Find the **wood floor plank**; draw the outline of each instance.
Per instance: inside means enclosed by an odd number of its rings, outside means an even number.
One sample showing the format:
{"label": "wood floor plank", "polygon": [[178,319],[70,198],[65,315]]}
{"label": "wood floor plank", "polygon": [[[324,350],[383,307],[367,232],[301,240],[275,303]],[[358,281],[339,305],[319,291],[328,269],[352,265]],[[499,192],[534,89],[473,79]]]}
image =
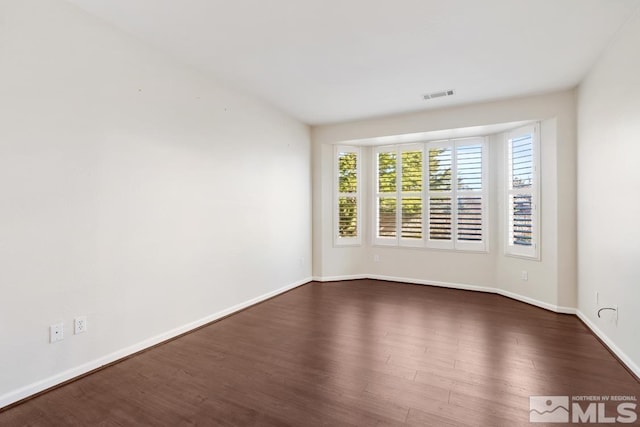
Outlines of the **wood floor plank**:
{"label": "wood floor plank", "polygon": [[0,425],[7,426],[355,426],[529,426],[529,395],[627,395],[640,397],[640,384],[575,316],[557,314],[497,295],[434,287],[365,280],[324,283],[313,282],[255,306],[8,409],[0,411]]}

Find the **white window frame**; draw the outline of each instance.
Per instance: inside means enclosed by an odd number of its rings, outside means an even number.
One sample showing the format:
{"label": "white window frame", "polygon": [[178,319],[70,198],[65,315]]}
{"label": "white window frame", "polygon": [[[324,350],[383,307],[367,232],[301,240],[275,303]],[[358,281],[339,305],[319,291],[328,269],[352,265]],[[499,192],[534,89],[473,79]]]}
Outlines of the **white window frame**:
{"label": "white window frame", "polygon": [[[505,140],[505,199],[505,255],[536,260],[540,260],[540,141],[540,123],[533,123],[513,130],[507,133]],[[532,137],[532,160],[533,166],[531,187],[512,189],[511,141],[530,134]],[[532,202],[532,246],[527,246],[517,245],[513,243],[512,234],[512,216],[510,200],[512,195],[518,194],[530,194]]]}
{"label": "white window frame", "polygon": [[[372,155],[372,176],[374,180],[372,199],[372,215],[371,228],[373,245],[380,246],[418,247],[422,248],[480,252],[487,252],[489,247],[489,199],[490,195],[488,175],[489,167],[489,145],[484,137],[473,137],[457,139],[388,146],[378,146],[374,148]],[[451,196],[452,204],[452,237],[450,241],[429,240],[429,201],[432,194],[429,187],[429,148],[451,148],[453,153],[452,176],[452,190],[446,194]],[[414,194],[402,192],[402,152],[422,151],[422,189],[419,195],[422,202],[422,239],[402,238],[402,198]],[[466,192],[458,190],[455,185],[457,177],[456,161],[457,157],[456,147],[478,142],[482,147],[482,190]],[[466,195],[482,196],[482,242],[459,241],[457,236],[457,198]],[[379,193],[378,161],[378,153],[394,153],[396,157],[396,192]],[[396,198],[396,237],[379,236],[378,214],[379,197],[392,197]]]}
{"label": "white window frame", "polygon": [[[334,149],[334,166],[333,213],[333,220],[334,224],[333,228],[334,242],[334,246],[357,246],[362,244],[362,234],[363,230],[362,223],[362,202],[361,198],[362,188],[362,157],[360,147],[352,146],[336,145]],[[352,153],[356,154],[356,167],[357,185],[355,193],[341,193],[339,186],[339,153]],[[344,237],[339,235],[339,201],[340,197],[356,197],[356,237]]]}
{"label": "white window frame", "polygon": [[[373,206],[372,213],[373,211],[372,231],[373,241],[374,245],[389,246],[398,246],[399,242],[399,231],[398,226],[400,211],[399,207],[398,182],[397,178],[400,171],[400,160],[398,154],[398,146],[378,146],[373,149],[373,160],[372,165],[374,184]],[[379,190],[378,161],[378,155],[381,153],[394,153],[396,157],[396,192],[381,193]],[[396,200],[396,216],[395,220],[396,226],[396,237],[378,236],[379,228],[378,224],[379,220],[379,213],[378,206],[380,197],[394,197]]]}
{"label": "white window frame", "polygon": [[[488,178],[489,164],[489,145],[484,137],[472,137],[449,140],[434,141],[426,143],[425,153],[427,169],[424,174],[426,194],[424,208],[426,247],[436,249],[444,249],[460,251],[488,252],[489,244],[489,182]],[[482,148],[481,164],[482,168],[481,176],[482,182],[482,191],[469,191],[459,190],[456,185],[458,173],[457,162],[458,164],[457,151],[458,147],[478,143]],[[457,207],[458,197],[469,196],[480,196],[482,200],[482,242],[471,242],[458,240],[458,211]],[[438,191],[431,191],[429,187],[429,172],[428,168],[429,152],[430,148],[450,148],[452,152],[451,190],[446,192]],[[443,196],[450,197],[452,215],[451,240],[447,241],[429,239],[430,221],[429,209],[431,197]]]}
{"label": "white window frame", "polygon": [[[426,159],[426,170],[424,174],[425,188],[426,193],[425,202],[425,235],[426,247],[434,249],[455,249],[455,225],[454,182],[454,177],[456,176],[455,161],[455,155],[452,153],[452,168],[451,173],[452,179],[451,190],[447,191],[431,191],[430,186],[430,149],[450,149],[455,153],[455,148],[453,142],[449,140],[443,140],[428,142],[425,147]],[[451,227],[452,239],[449,241],[430,239],[430,209],[431,199],[439,196],[443,196],[451,199],[452,218],[451,219],[452,224]]]}
{"label": "white window frame", "polygon": [[[398,146],[397,157],[398,164],[397,171],[397,201],[398,205],[397,212],[398,219],[396,229],[397,227],[398,241],[400,246],[411,247],[423,247],[425,242],[425,179],[425,147],[424,143],[418,143],[414,144],[405,144]],[[404,197],[408,198],[415,197],[419,197],[421,201],[422,219],[421,228],[422,238],[402,238],[402,202]],[[406,192],[402,190],[402,177],[403,173],[402,164],[402,154],[405,152],[420,152],[422,156],[422,180],[420,192]]]}

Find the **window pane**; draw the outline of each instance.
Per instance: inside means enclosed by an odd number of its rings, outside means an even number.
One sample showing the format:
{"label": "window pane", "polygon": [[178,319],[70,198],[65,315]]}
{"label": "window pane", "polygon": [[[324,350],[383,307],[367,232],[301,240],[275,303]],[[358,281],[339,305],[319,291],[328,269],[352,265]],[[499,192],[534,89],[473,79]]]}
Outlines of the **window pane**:
{"label": "window pane", "polygon": [[431,148],[429,151],[429,189],[432,191],[451,191],[451,178],[452,156],[452,152],[451,148]]}
{"label": "window pane", "polygon": [[482,197],[459,197],[457,203],[458,212],[457,221],[457,239],[460,241],[482,241]]}
{"label": "window pane", "polygon": [[353,152],[340,152],[338,155],[339,168],[338,166],[339,180],[339,187],[338,191],[341,193],[353,193],[357,192],[357,154]]}
{"label": "window pane", "polygon": [[429,203],[429,238],[432,240],[451,240],[452,213],[450,197],[431,197]]}
{"label": "window pane", "polygon": [[401,156],[402,166],[402,192],[420,192],[422,189],[422,158],[423,156],[422,151],[412,151],[410,152],[402,152]]}
{"label": "window pane", "polygon": [[339,197],[338,232],[339,237],[357,237],[357,201],[356,197]]}
{"label": "window pane", "polygon": [[378,154],[378,192],[383,193],[396,191],[396,154],[393,152],[382,152]]}
{"label": "window pane", "polygon": [[482,191],[482,147],[479,143],[472,145],[461,145],[456,148],[457,172],[457,186],[458,190],[469,191]]}
{"label": "window pane", "polygon": [[510,218],[509,224],[510,224],[509,242],[511,245],[528,246],[532,246],[532,215],[533,211],[532,206],[532,194],[517,194],[515,195],[510,195],[509,199],[510,208],[509,212]]}
{"label": "window pane", "polygon": [[509,148],[511,171],[511,188],[531,188],[533,177],[533,136],[530,134],[510,140]]}
{"label": "window pane", "polygon": [[396,198],[379,198],[378,209],[378,236],[383,237],[396,237]]}
{"label": "window pane", "polygon": [[422,198],[402,198],[402,212],[401,237],[411,239],[422,239]]}

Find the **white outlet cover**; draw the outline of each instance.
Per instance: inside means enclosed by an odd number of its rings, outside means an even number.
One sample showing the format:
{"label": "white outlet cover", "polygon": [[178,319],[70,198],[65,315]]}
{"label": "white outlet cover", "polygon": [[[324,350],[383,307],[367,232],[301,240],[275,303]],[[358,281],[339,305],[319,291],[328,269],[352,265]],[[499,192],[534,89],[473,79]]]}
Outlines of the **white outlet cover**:
{"label": "white outlet cover", "polygon": [[49,330],[50,334],[50,343],[52,343],[60,341],[64,339],[64,325],[63,323],[60,323],[51,325],[50,326]]}
{"label": "white outlet cover", "polygon": [[74,332],[75,334],[79,334],[87,331],[87,320],[86,316],[82,316],[74,319]]}

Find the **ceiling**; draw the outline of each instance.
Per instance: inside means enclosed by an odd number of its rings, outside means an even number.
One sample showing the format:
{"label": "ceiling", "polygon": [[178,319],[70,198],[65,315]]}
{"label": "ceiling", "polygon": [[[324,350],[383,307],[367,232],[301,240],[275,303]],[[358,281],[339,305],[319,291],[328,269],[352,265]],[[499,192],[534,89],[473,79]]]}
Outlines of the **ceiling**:
{"label": "ceiling", "polygon": [[[189,0],[68,0],[107,22],[240,89],[255,94],[307,124],[323,124],[559,90],[576,86],[628,18],[640,5],[636,0]],[[453,96],[424,101],[423,94],[448,89],[456,90]]]}
{"label": "ceiling", "polygon": [[340,141],[341,144],[349,145],[372,146],[399,144],[434,141],[449,139],[456,139],[483,136],[504,132],[531,123],[531,121],[519,121],[515,122],[508,122],[496,124],[450,129],[446,129],[405,134],[374,137],[359,139]]}

